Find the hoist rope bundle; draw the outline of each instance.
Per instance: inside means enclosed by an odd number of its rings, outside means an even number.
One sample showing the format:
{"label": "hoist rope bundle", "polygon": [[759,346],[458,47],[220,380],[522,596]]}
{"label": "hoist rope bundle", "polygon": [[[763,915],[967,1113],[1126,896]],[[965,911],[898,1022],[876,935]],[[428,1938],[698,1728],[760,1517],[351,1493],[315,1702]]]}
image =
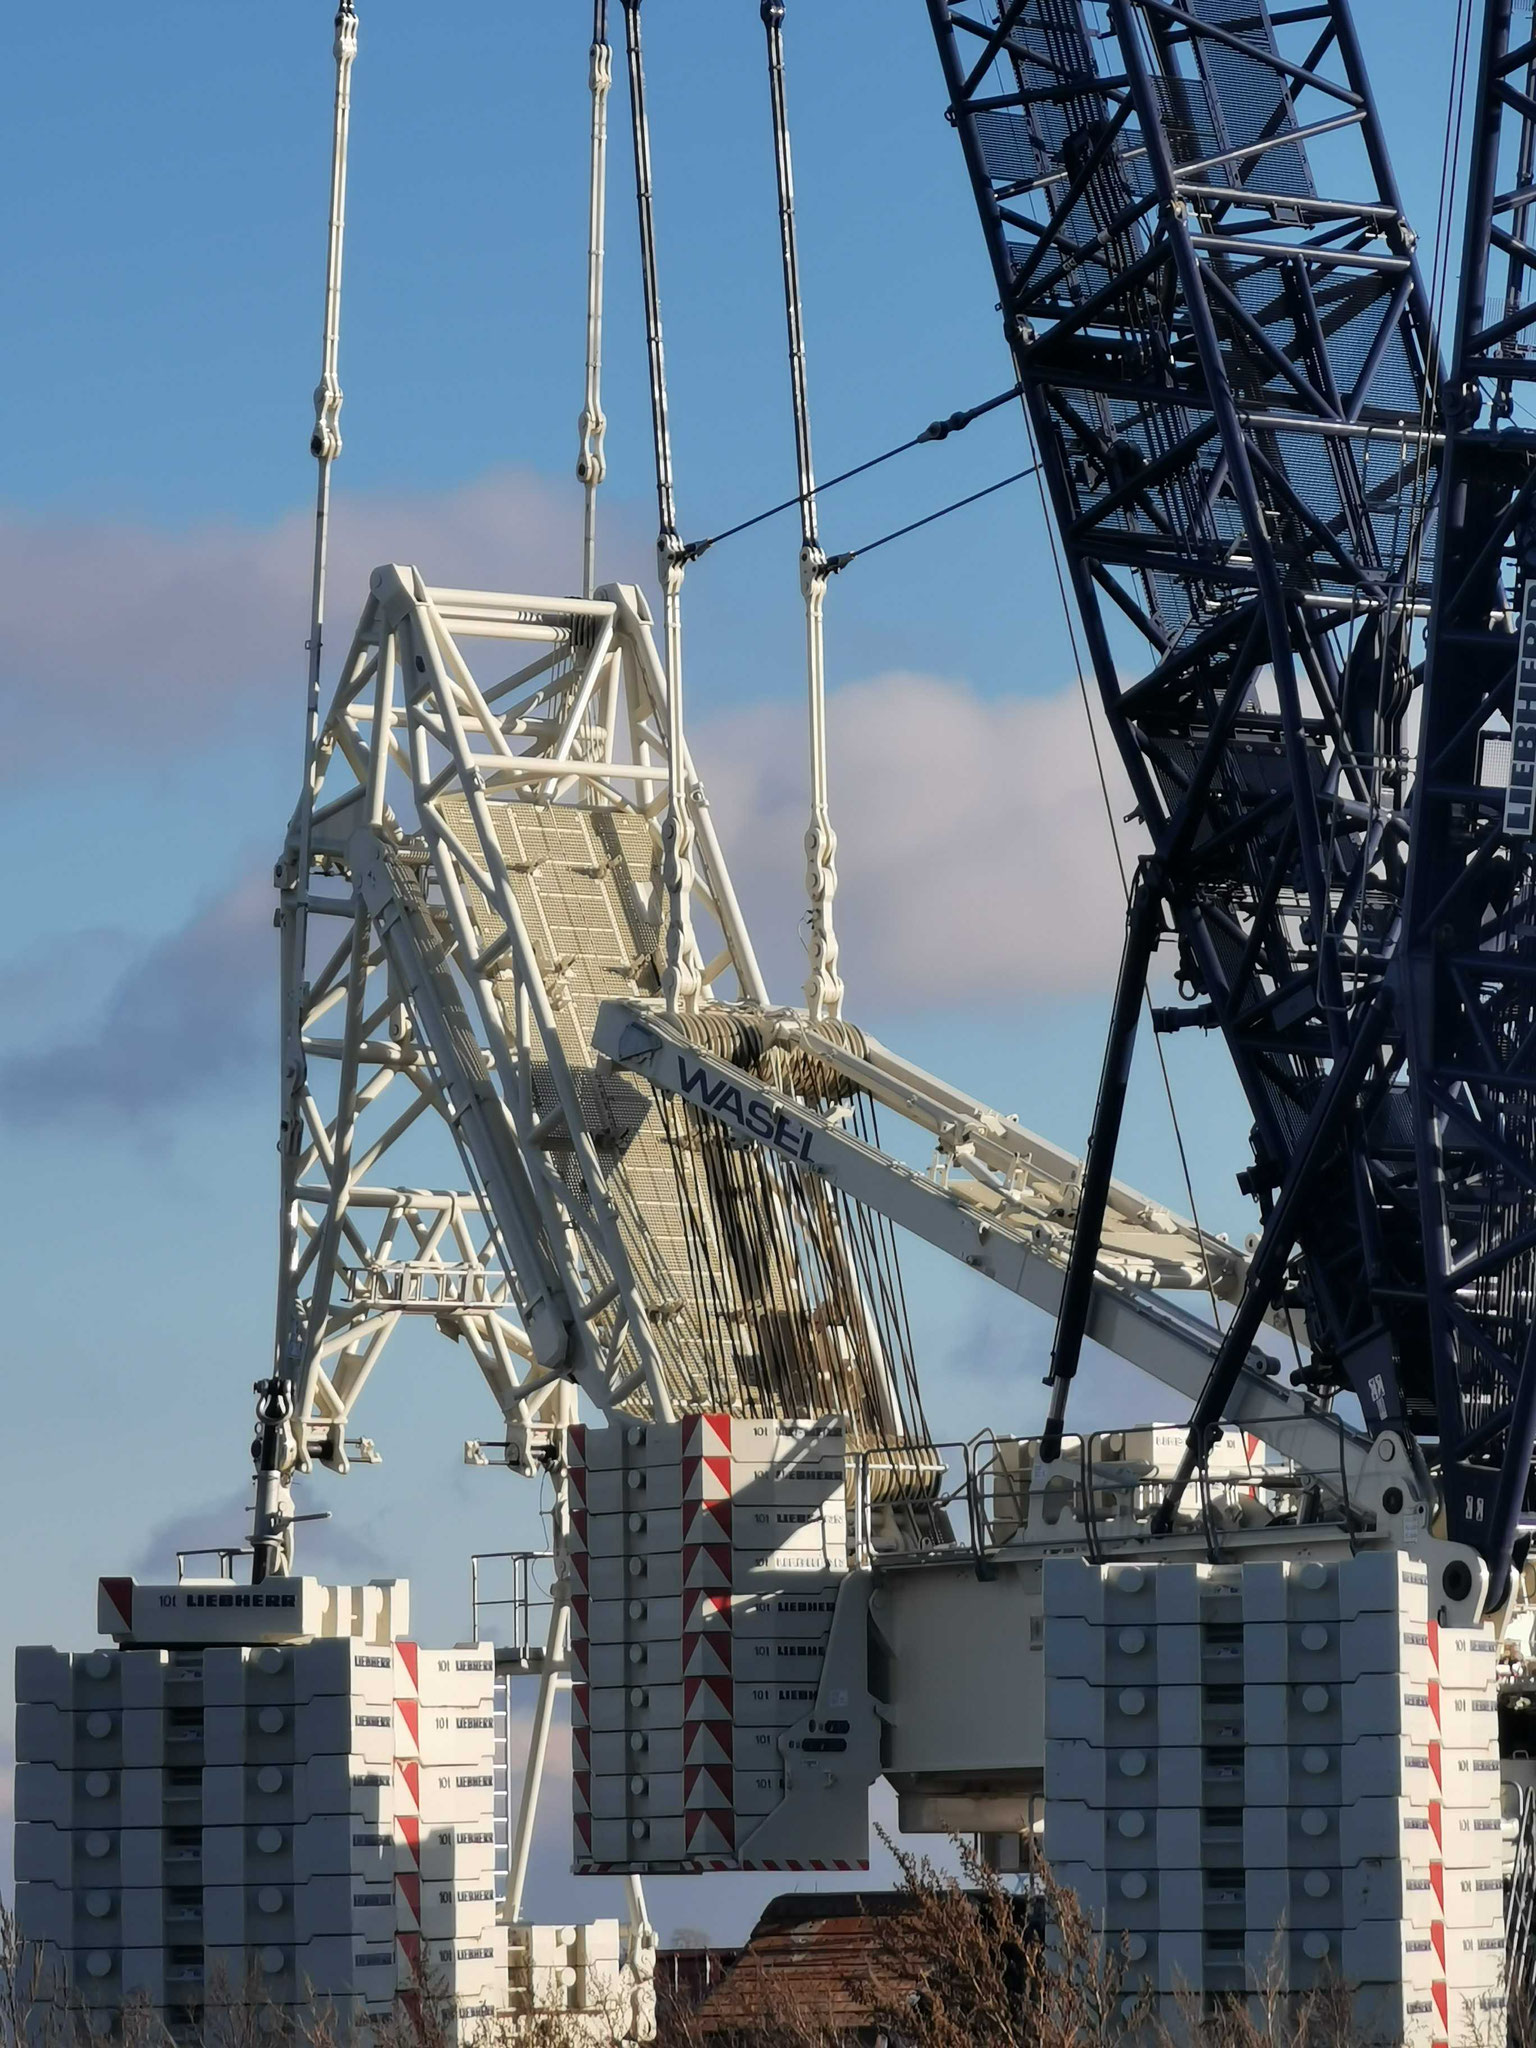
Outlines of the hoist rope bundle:
{"label": "hoist rope bundle", "polygon": [[[830,1065],[805,1048],[779,1046],[771,1018],[751,1009],[719,1004],[703,1006],[686,1017],[673,1020],[672,1029],[689,1042],[793,1095],[820,1095],[831,1101],[848,1100],[855,1088]],[[821,1020],[817,1035],[860,1060],[869,1058],[868,1042],[861,1030],[843,1020]]]}
{"label": "hoist rope bundle", "polygon": [[[688,1259],[704,1341],[709,1397],[738,1413],[800,1416],[839,1414],[848,1421],[851,1451],[870,1454],[873,1490],[881,1498],[924,1499],[935,1490],[940,1470],[923,1413],[904,1293],[890,1227],[850,1199],[763,1151],[735,1144],[719,1124],[662,1090],[653,1094],[667,1136],[689,1248]],[[878,1144],[871,1103],[857,1097],[853,1126],[866,1143]],[[808,1109],[831,1107],[812,1098]]]}
{"label": "hoist rope bundle", "polygon": [[[937,1482],[917,1381],[909,1320],[892,1227],[861,1204],[757,1148],[737,1145],[719,1124],[664,1091],[652,1090],[670,1151],[708,1360],[710,1397],[725,1406],[783,1414],[838,1412],[850,1419],[855,1449],[878,1452],[879,1490],[888,1497],[922,1499]],[[771,1019],[734,1006],[714,1004],[676,1020],[675,1027],[688,1041],[820,1114],[850,1105],[849,1128],[876,1151],[880,1143],[874,1102],[833,1065],[806,1048],[775,1044]],[[852,1057],[868,1058],[865,1034],[841,1020],[823,1020],[819,1033]]]}

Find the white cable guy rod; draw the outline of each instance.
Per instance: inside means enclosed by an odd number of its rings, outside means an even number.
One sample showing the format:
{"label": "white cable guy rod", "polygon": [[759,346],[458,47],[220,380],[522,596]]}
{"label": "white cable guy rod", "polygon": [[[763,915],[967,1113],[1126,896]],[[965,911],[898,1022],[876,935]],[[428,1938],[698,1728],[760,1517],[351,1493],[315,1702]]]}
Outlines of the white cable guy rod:
{"label": "white cable guy rod", "polygon": [[580,419],[580,449],[576,473],[584,488],[583,562],[582,594],[592,599],[596,585],[596,530],[598,489],[605,476],[604,438],[606,423],[601,404],[602,346],[604,287],[607,135],[607,105],[612,76],[611,50],[607,38],[607,0],[594,0],[594,24],[589,66],[591,105],[585,400]]}
{"label": "white cable guy rod", "polygon": [[338,425],[342,394],[337,371],[351,78],[359,31],[353,0],[342,0],[334,24],[335,93],[321,376],[315,392],[315,422],[309,445],[318,467],[309,633],[303,782],[294,831],[279,874],[282,886],[279,913],[284,985],[281,1165],[282,1180],[277,1377],[262,1384],[253,1531],[253,1579],[287,1568],[291,1555],[292,1510],[284,1473],[283,1435],[287,1429],[303,1430],[303,1416],[294,1417],[287,1387],[298,1375],[305,1334],[301,1319],[292,1316],[297,1224],[296,1178],[304,1141],[305,1069],[302,1014],[318,737],[330,498],[330,471],[342,445]]}
{"label": "white cable guy rod", "polygon": [[666,727],[668,806],[663,828],[663,882],[666,898],[663,993],[669,1014],[696,1006],[702,983],[691,924],[692,852],[693,828],[683,732],[683,675],[680,606],[685,554],[677,526],[655,245],[651,158],[640,34],[640,0],[624,0],[635,180],[648,356],[658,514],[658,573],[663,588],[665,660],[667,676]]}
{"label": "white cable guy rod", "polygon": [[[329,525],[331,468],[342,447],[338,424],[342,395],[337,371],[352,65],[357,51],[358,24],[353,0],[342,0],[334,25],[335,92],[321,375],[315,394],[315,421],[309,445],[318,467],[307,669],[307,691],[302,794],[284,866],[279,918],[285,959],[285,985],[296,993],[303,981],[317,751]],[[283,1155],[295,1162],[303,1144],[302,1107],[304,1068],[300,1019],[296,1011],[284,1018]],[[285,1202],[285,1231],[292,1230],[291,1203]],[[292,1246],[283,1244],[285,1261]]]}
{"label": "white cable guy rod", "polygon": [[[315,422],[309,447],[317,462],[317,489],[308,662],[306,772],[312,767],[319,726],[319,696],[322,655],[329,524],[331,467],[343,448],[338,423],[343,397],[338,375],[338,355],[352,64],[356,56],[358,24],[353,0],[343,0],[335,19],[334,54],[336,64],[330,206],[322,349],[322,374],[315,392]],[[300,879],[301,893],[308,895],[307,844]]]}
{"label": "white cable guy rod", "polygon": [[840,1017],[844,988],[840,975],[832,906],[837,887],[836,837],[831,825],[828,795],[823,611],[830,567],[819,540],[798,262],[792,164],[783,61],[784,0],[762,0],[760,12],[766,30],[789,361],[801,523],[800,582],[805,604],[810,746],[810,817],[805,839],[810,963],[804,989],[811,1019]]}

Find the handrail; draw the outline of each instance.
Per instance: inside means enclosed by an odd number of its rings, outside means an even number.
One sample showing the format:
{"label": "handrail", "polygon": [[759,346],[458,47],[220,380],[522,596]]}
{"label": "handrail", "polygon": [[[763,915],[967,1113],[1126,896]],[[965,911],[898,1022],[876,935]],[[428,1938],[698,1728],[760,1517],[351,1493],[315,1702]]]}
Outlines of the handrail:
{"label": "handrail", "polygon": [[[1047,1519],[1062,1541],[1076,1540],[1093,1561],[1103,1561],[1105,1537],[1129,1533],[1132,1526],[1148,1523],[1163,1494],[1164,1484],[1153,1469],[1140,1476],[1124,1455],[1109,1455],[1108,1440],[1136,1436],[1139,1425],[1064,1437],[1061,1456],[1048,1462],[1038,1457],[1039,1438],[1005,1438],[988,1429],[968,1440],[924,1445],[943,1464],[941,1479],[923,1504],[934,1513],[935,1533],[900,1552],[878,1548],[875,1539],[875,1507],[882,1495],[871,1476],[894,1466],[896,1453],[878,1447],[855,1453],[851,1461],[852,1559],[859,1566],[917,1558],[964,1561],[980,1567],[1010,1548],[1026,1529],[1043,1536]],[[1210,1508],[1219,1494],[1289,1494],[1316,1482],[1294,1467],[1271,1468],[1254,1461],[1247,1470],[1219,1472],[1202,1488],[1200,1524],[1213,1557],[1218,1533]],[[1344,1522],[1351,1513],[1347,1479],[1335,1482],[1341,1493]]]}
{"label": "handrail", "polygon": [[236,1557],[251,1555],[251,1547],[248,1543],[231,1545],[211,1545],[190,1548],[176,1551],[177,1583],[185,1581],[187,1560],[214,1556],[219,1562],[218,1578],[233,1581],[234,1575],[233,1562]]}
{"label": "handrail", "polygon": [[[493,1641],[532,1668],[536,1652],[543,1651],[544,1628],[534,1629],[534,1613],[547,1614],[554,1596],[537,1585],[532,1570],[538,1564],[554,1564],[553,1551],[513,1550],[472,1554],[470,1561],[471,1589],[471,1633],[473,1642]],[[512,1589],[508,1595],[490,1596],[481,1593],[481,1567],[493,1564],[510,1565]],[[482,1615],[494,1609],[512,1609],[511,1640],[495,1639],[482,1630]]]}

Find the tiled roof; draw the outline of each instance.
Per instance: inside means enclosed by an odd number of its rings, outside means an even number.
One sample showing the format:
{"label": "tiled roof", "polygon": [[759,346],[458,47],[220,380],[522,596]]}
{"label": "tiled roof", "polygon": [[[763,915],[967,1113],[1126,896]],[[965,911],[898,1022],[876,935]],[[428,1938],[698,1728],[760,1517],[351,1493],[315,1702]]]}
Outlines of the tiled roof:
{"label": "tiled roof", "polygon": [[[837,2031],[858,2034],[872,2025],[866,1985],[875,1950],[878,1923],[911,1911],[916,1902],[904,1893],[852,1893],[802,1892],[782,1895],[764,1909],[740,1958],[699,2010],[693,2024],[697,2034],[706,2039],[760,2024],[769,2016],[788,2018],[795,2014]],[[881,1950],[882,1971],[889,1995],[890,1948]]]}

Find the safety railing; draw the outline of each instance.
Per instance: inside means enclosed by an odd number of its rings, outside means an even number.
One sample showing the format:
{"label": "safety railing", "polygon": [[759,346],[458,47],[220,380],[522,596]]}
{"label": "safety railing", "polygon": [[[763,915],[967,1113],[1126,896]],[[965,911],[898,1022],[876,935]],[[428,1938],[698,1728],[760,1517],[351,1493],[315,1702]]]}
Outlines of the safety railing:
{"label": "safety railing", "polygon": [[[1069,1544],[1097,1557],[1102,1546],[1144,1540],[1149,1522],[1162,1500],[1168,1476],[1156,1462],[1129,1454],[1126,1443],[1151,1432],[1133,1427],[1064,1438],[1059,1457],[1047,1464],[1039,1458],[1039,1439],[1000,1437],[988,1431],[968,1441],[922,1446],[921,1457],[933,1464],[915,1498],[901,1483],[918,1453],[910,1448],[866,1450],[852,1460],[852,1555],[858,1564],[958,1559],[979,1564],[1003,1550],[1026,1543]],[[1229,1449],[1200,1473],[1188,1492],[1178,1526],[1204,1535],[1211,1557],[1220,1557],[1224,1538],[1292,1511],[1309,1520],[1333,1521],[1339,1512],[1318,1502],[1316,1481],[1287,1464],[1267,1462],[1262,1452],[1233,1455]]]}
{"label": "safety railing", "polygon": [[234,1581],[234,1559],[251,1554],[249,1545],[242,1543],[228,1546],[207,1546],[178,1550],[176,1554],[177,1580],[178,1584],[187,1578],[187,1564],[190,1559],[215,1558],[218,1563],[217,1577],[222,1580]]}
{"label": "safety railing", "polygon": [[542,1667],[552,1605],[553,1552],[546,1550],[477,1553],[470,1559],[472,1638],[476,1643],[489,1641],[496,1646],[498,1670],[536,1672]]}
{"label": "safety railing", "polygon": [[504,1275],[489,1272],[477,1265],[450,1265],[433,1261],[399,1262],[380,1267],[338,1269],[350,1300],[362,1304],[428,1310],[450,1306],[503,1306],[509,1299],[509,1287]]}

